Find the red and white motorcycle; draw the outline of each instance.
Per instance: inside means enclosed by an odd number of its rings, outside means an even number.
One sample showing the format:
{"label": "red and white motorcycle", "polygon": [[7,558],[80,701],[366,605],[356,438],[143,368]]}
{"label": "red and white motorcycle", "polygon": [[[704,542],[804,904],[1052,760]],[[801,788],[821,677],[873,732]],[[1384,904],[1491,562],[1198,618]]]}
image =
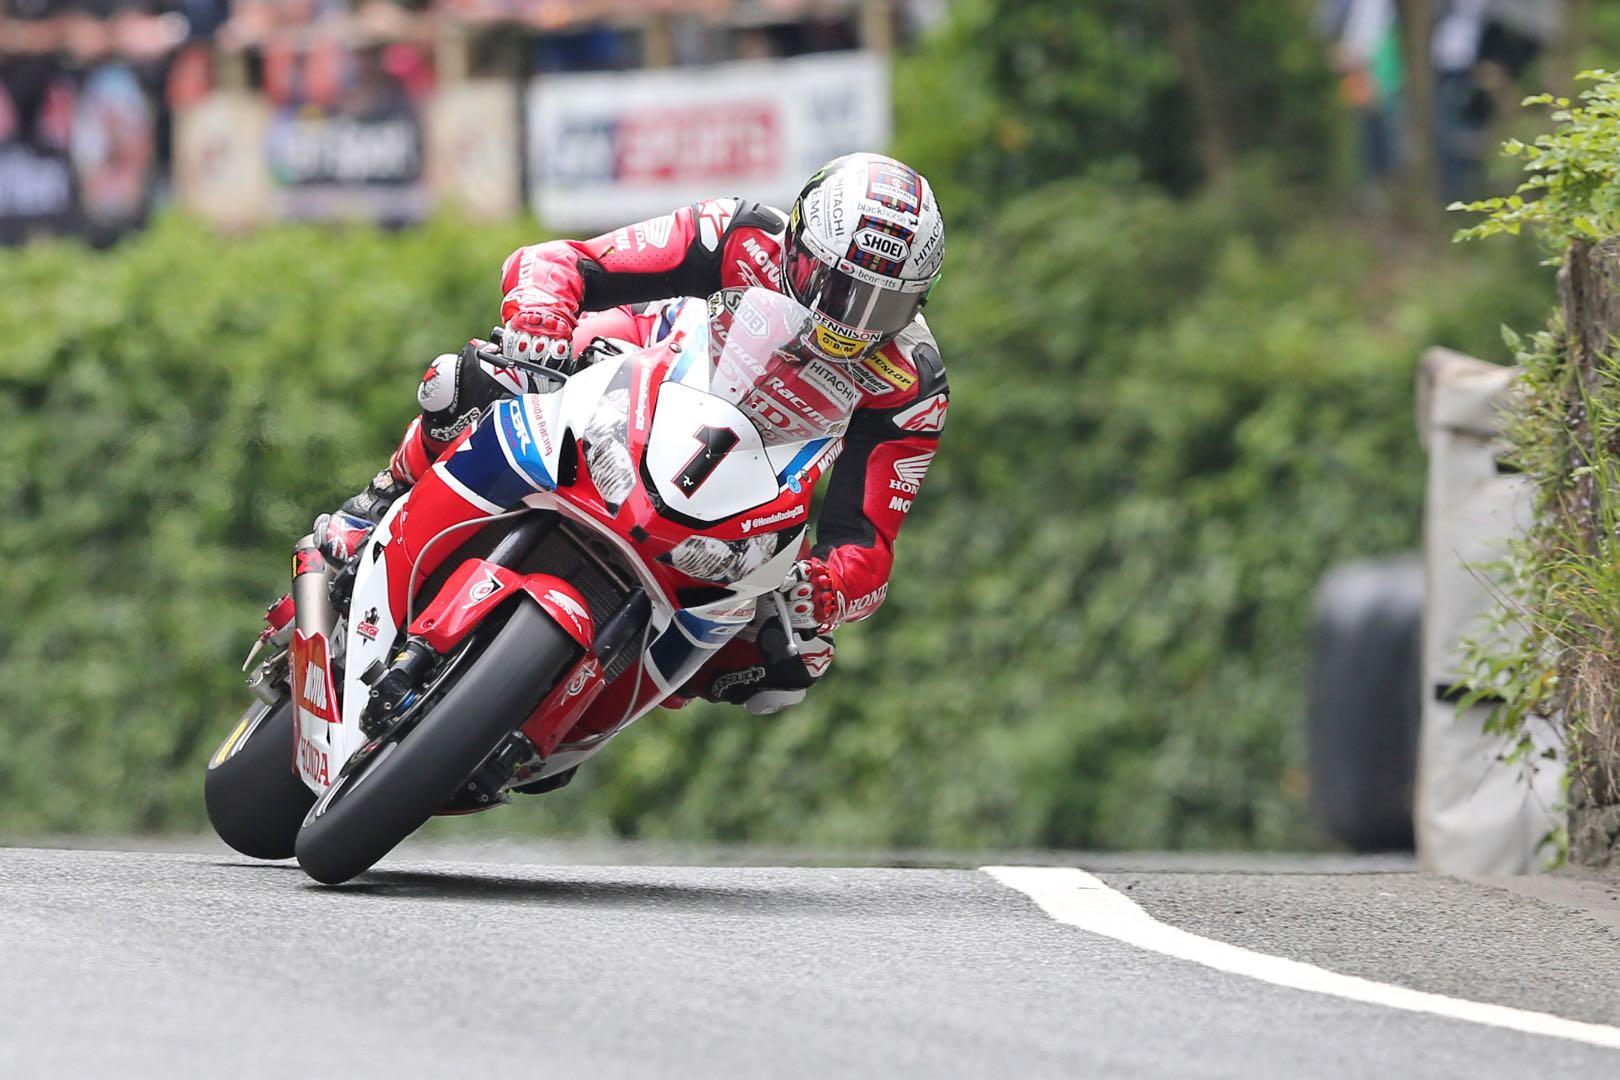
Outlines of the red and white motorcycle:
{"label": "red and white motorcycle", "polygon": [[570,374],[550,371],[550,390],[502,400],[446,450],[426,477],[394,504],[353,559],[336,572],[307,535],[294,549],[292,593],[267,613],[269,623],[245,665],[256,700],[210,759],[205,794],[211,822],[224,841],[250,857],[297,859],[312,878],[337,884],[366,870],[435,814],[468,812],[565,785],[578,765],[685,683],[714,651],[746,628],[753,634],[774,615],[770,639],[790,652],[795,646],[777,588],[805,549],[812,490],[839,450],[859,390],[835,365],[805,360],[795,346],[811,329],[808,312],[786,295],[748,288],[681,303],[668,333],[651,348],[599,342],[596,361]]}

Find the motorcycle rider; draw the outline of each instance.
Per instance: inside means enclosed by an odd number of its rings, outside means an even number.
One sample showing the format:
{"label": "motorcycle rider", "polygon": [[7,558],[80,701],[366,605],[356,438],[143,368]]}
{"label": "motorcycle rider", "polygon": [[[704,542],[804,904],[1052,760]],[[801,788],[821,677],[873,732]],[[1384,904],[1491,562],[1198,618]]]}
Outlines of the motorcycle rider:
{"label": "motorcycle rider", "polygon": [[[769,713],[797,702],[832,662],[832,632],[842,623],[870,617],[886,594],[893,561],[893,546],[936,448],[948,406],[948,384],[936,344],[920,312],[944,262],[944,225],[930,186],[918,172],[887,156],[856,152],[828,163],[807,181],[789,212],[738,198],[713,199],[583,241],[557,240],[519,248],[502,265],[503,352],[508,359],[560,365],[601,337],[649,344],[669,328],[662,300],[751,286],[785,292],[812,311],[813,331],[805,337],[805,363],[855,406],[816,524],[815,544],[780,587],[800,646],[797,656],[767,643],[768,633],[743,635],[719,650],[667,705],[678,707],[694,696],[745,705],[754,713]],[[393,501],[426,473],[440,453],[499,399],[535,389],[524,370],[481,362],[475,346],[436,358],[417,389],[421,415],[413,419],[389,465],[362,492],[316,522],[316,534],[335,563],[349,557]]]}

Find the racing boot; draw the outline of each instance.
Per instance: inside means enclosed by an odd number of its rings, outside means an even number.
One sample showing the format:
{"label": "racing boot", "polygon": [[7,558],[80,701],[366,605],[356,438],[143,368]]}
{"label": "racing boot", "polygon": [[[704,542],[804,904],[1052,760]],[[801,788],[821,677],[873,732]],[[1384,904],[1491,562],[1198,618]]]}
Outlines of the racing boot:
{"label": "racing boot", "polygon": [[410,485],[395,476],[391,468],[385,468],[374,477],[363,491],[345,501],[336,512],[320,514],[314,521],[313,534],[317,544],[330,565],[337,569],[344,567],[362,547],[372,531],[391,505],[407,491]]}
{"label": "racing boot", "polygon": [[353,560],[390,506],[412,486],[400,479],[387,467],[377,474],[363,491],[345,501],[337,511],[319,515],[313,523],[312,533],[319,550],[335,573],[329,588],[329,598],[335,610],[346,611],[353,586],[357,565]]}

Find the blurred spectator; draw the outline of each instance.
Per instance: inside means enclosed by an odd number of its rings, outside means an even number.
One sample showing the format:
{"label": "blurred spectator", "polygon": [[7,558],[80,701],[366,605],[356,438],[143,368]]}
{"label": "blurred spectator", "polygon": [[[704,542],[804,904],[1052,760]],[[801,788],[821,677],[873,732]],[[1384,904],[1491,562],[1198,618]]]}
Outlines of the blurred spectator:
{"label": "blurred spectator", "polygon": [[1332,42],[1333,64],[1341,76],[1340,91],[1342,99],[1355,111],[1358,121],[1362,175],[1379,185],[1400,171],[1405,157],[1401,143],[1404,75],[1399,27],[1394,0],[1322,0],[1317,13],[1317,30]]}
{"label": "blurred spectator", "polygon": [[1561,0],[1447,0],[1433,34],[1431,56],[1435,71],[1436,129],[1441,196],[1447,201],[1475,198],[1481,193],[1483,166],[1492,146],[1491,123],[1505,105],[1513,105],[1521,76],[1560,29],[1563,15]]}

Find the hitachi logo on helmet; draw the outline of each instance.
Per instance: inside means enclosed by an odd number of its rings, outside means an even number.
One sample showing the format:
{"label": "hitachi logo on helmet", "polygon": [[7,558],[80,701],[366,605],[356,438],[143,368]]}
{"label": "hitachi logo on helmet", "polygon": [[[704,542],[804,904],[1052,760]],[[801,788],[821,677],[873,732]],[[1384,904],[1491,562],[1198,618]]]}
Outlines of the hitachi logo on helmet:
{"label": "hitachi logo on helmet", "polygon": [[867,228],[859,231],[853,236],[856,247],[894,261],[903,261],[910,255],[911,247],[904,239]]}

